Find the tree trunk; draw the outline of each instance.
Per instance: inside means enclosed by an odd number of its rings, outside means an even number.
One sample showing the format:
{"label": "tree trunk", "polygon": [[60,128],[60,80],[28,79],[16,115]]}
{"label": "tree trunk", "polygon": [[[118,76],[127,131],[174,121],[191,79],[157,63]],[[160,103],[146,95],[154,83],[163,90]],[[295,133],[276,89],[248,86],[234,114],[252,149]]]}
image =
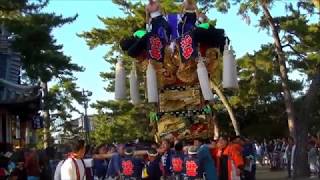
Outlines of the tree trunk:
{"label": "tree trunk", "polygon": [[288,118],[288,124],[290,135],[293,136],[296,144],[295,156],[295,160],[300,160],[294,162],[298,162],[300,163],[295,163],[294,168],[294,177],[305,177],[309,176],[309,167],[307,157],[307,148],[306,144],[307,140],[307,134],[308,128],[307,122],[301,121],[303,119],[298,120],[296,116],[294,107],[293,100],[288,83],[289,82],[288,77],[286,64],[286,60],[281,43],[279,36],[279,32],[275,25],[273,18],[270,13],[266,3],[263,3],[262,6],[263,11],[270,28],[271,28],[277,55],[277,59],[279,64],[280,72],[280,76],[282,83],[283,94],[285,103],[286,110]]}
{"label": "tree trunk", "polygon": [[309,172],[309,167],[307,167],[303,165],[308,164],[308,158],[307,154],[308,154],[307,148],[303,148],[308,146],[308,131],[307,131],[310,120],[312,117],[310,116],[315,109],[316,106],[314,105],[318,96],[318,91],[320,88],[320,71],[313,79],[308,91],[303,100],[301,106],[300,104],[299,120],[301,120],[297,122],[297,126],[301,129],[297,135],[296,145],[298,149],[297,149],[300,154],[296,154],[294,161],[295,162],[301,162],[295,164],[295,168],[294,175],[295,176],[299,177],[300,174],[304,174],[305,172]]}
{"label": "tree trunk", "polygon": [[235,130],[236,135],[240,135],[240,130],[236,119],[232,108],[230,104],[227,99],[219,88],[217,84],[214,83],[216,82],[211,81],[211,86],[212,84],[213,88],[216,92],[223,104],[227,110],[233,126],[234,128],[234,132]]}
{"label": "tree trunk", "polygon": [[263,10],[268,22],[270,27],[272,31],[272,35],[274,40],[274,44],[276,49],[278,64],[279,62],[280,73],[280,77],[282,82],[282,86],[284,98],[288,120],[289,131],[291,136],[295,136],[295,129],[296,117],[293,102],[291,93],[288,84],[288,77],[287,73],[288,71],[286,65],[286,60],[284,54],[279,36],[278,30],[276,28],[272,17],[267,6],[267,4],[262,4]]}
{"label": "tree trunk", "polygon": [[48,108],[46,104],[46,100],[48,93],[48,87],[47,82],[41,82],[41,86],[43,91],[42,99],[43,105],[43,117],[44,121],[43,136],[44,148],[47,148],[49,146],[50,136],[50,113]]}

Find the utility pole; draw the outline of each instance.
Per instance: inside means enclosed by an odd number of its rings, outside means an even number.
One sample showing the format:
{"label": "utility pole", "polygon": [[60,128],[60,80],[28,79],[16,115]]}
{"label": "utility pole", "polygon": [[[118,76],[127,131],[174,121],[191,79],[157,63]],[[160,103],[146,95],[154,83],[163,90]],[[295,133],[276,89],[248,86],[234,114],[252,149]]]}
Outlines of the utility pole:
{"label": "utility pole", "polygon": [[83,122],[83,127],[85,134],[85,139],[87,144],[91,143],[90,142],[90,124],[89,119],[87,113],[88,106],[89,100],[88,96],[89,97],[92,96],[92,92],[87,90],[82,89],[84,90],[82,90],[83,102],[84,109]]}

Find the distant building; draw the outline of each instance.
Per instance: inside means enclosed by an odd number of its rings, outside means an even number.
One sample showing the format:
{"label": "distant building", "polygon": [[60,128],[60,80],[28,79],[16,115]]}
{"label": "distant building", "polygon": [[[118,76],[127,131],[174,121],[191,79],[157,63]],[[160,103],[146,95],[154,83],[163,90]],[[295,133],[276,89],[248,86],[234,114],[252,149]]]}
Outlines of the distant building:
{"label": "distant building", "polygon": [[[84,116],[81,116],[77,118],[70,121],[68,121],[71,125],[73,130],[78,129],[80,128],[82,133],[83,132],[85,131],[85,125]],[[93,131],[94,129],[94,115],[88,115],[87,118],[88,116],[89,126],[89,131]],[[60,125],[63,126],[63,124]]]}
{"label": "distant building", "polygon": [[41,127],[41,118],[37,115],[40,108],[41,96],[40,86],[22,85],[20,82],[20,71],[21,67],[20,54],[12,51],[9,36],[9,35],[2,24],[0,31],[0,151],[6,151],[13,146],[24,146],[33,143],[35,135],[34,128],[36,128],[34,122],[38,121]]}
{"label": "distant building", "polygon": [[[85,123],[84,116],[82,116],[72,121],[76,121],[75,122],[74,124],[76,125],[77,123],[78,127],[79,127],[84,131],[86,128]],[[87,116],[89,125],[88,126],[89,132],[94,131],[94,115],[89,115]]]}
{"label": "distant building", "polygon": [[[68,139],[69,138],[77,135],[84,136],[85,129],[84,126],[84,120],[83,116],[82,116],[75,119],[67,121],[59,121],[59,123],[55,125],[58,127],[58,131],[60,132],[55,133],[55,135],[54,137],[56,141],[56,143],[62,143],[64,139]],[[89,127],[89,132],[93,131],[95,126],[94,125],[94,115],[88,115]],[[65,132],[66,131],[68,132]]]}

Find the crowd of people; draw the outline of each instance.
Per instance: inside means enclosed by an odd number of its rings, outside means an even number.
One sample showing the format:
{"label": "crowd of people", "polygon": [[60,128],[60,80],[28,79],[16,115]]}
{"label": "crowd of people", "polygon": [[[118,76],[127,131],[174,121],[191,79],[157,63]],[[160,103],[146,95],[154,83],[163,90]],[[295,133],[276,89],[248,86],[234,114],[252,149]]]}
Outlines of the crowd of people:
{"label": "crowd of people", "polygon": [[[293,159],[295,146],[292,138],[267,141],[261,143],[245,138],[236,136],[234,137],[220,137],[219,139],[210,141],[201,139],[195,139],[191,141],[185,141],[174,139],[165,139],[160,143],[150,143],[143,145],[139,143],[108,145],[104,144],[96,147],[86,146],[84,140],[75,138],[64,146],[64,152],[51,149],[44,151],[37,151],[36,149],[22,150],[2,154],[0,164],[0,179],[29,180],[49,179],[60,180],[88,180],[116,179],[133,180],[146,179],[155,180],[160,179],[189,180],[254,180],[257,165],[264,166],[270,166],[271,170],[282,169],[287,169],[290,178],[294,162]],[[310,139],[309,160],[311,172],[318,176],[319,170],[319,155],[317,141]]]}
{"label": "crowd of people", "polygon": [[171,139],[164,139],[159,145],[155,143],[151,144],[146,150],[138,150],[133,146],[118,145],[116,153],[112,152],[107,152],[105,146],[101,146],[99,150],[99,154],[94,155],[95,163],[100,165],[100,168],[96,168],[96,174],[97,178],[104,179],[104,178],[115,179],[122,177],[124,179],[149,179],[153,180],[162,179],[188,179],[192,180],[196,179],[221,180],[232,180],[239,179],[248,180],[255,179],[255,165],[254,161],[255,148],[253,144],[250,140],[238,137],[231,138],[221,137],[216,141],[212,141],[197,139],[190,141],[182,141]]}
{"label": "crowd of people", "polygon": [[[241,142],[240,138],[234,138],[228,144],[228,139],[221,137],[217,142],[205,143],[203,140],[197,139],[192,142],[184,142],[165,139],[160,144],[152,143],[146,146],[142,147],[136,144],[101,145],[97,147],[92,152],[92,148],[86,147],[84,141],[74,139],[66,144],[67,150],[63,154],[62,159],[57,159],[49,161],[49,158],[45,163],[40,154],[34,148],[27,151],[14,152],[16,157],[9,153],[5,153],[3,157],[6,161],[1,164],[1,167],[4,172],[2,178],[9,177],[12,179],[35,179],[49,179],[54,177],[54,179],[116,179],[120,178],[127,179],[150,179],[154,180],[163,178],[166,179],[217,179],[220,173],[221,179],[228,179],[232,176],[240,176],[240,171],[244,170],[245,162],[241,154]],[[236,163],[236,167],[229,166]],[[231,174],[236,170],[237,174]],[[221,148],[212,148],[216,146]]]}
{"label": "crowd of people", "polygon": [[[292,177],[292,172],[294,165],[294,155],[296,146],[292,137],[280,139],[275,139],[267,141],[265,140],[261,143],[255,143],[257,162],[262,166],[270,166],[270,170],[277,170],[286,169],[288,172],[288,177]],[[320,143],[319,139],[315,136],[309,136],[308,149],[308,160],[311,174],[320,177]]]}
{"label": "crowd of people", "polygon": [[52,175],[49,170],[54,167],[49,166],[51,160],[58,158],[49,155],[54,153],[49,149],[45,150],[47,151],[41,150],[37,150],[36,148],[24,149],[20,148],[16,148],[4,153],[0,153],[0,180],[12,179],[13,180],[22,180],[26,179],[30,180],[45,179],[52,179]]}

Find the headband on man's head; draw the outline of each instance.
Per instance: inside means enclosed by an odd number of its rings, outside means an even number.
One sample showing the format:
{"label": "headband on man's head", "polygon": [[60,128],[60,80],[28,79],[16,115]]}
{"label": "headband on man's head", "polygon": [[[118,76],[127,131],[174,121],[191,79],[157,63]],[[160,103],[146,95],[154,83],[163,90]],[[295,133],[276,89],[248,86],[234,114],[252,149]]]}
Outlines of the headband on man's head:
{"label": "headband on man's head", "polygon": [[190,155],[194,155],[198,154],[198,150],[197,147],[193,146],[189,148],[188,151],[189,156]]}
{"label": "headband on man's head", "polygon": [[150,156],[154,157],[158,156],[158,153],[155,149],[151,149],[147,151],[147,155]]}
{"label": "headband on man's head", "polygon": [[133,148],[129,147],[126,147],[124,154],[128,156],[131,156],[135,153],[134,152]]}

